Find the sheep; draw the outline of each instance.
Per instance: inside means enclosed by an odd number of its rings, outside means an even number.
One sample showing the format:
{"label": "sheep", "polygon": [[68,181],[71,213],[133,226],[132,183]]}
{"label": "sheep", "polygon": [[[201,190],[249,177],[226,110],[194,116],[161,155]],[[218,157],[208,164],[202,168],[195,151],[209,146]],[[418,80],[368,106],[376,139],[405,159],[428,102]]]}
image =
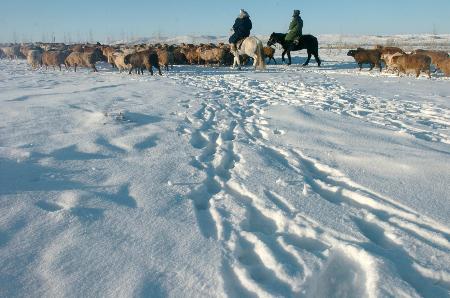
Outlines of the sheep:
{"label": "sheep", "polygon": [[209,46],[207,47],[197,49],[198,55],[198,64],[200,64],[200,61],[204,61],[206,65],[209,65],[209,63],[214,62],[218,63],[218,65],[223,64],[225,63],[225,59],[226,49],[224,48],[209,48]]}
{"label": "sheep", "polygon": [[53,66],[53,68],[58,65],[60,72],[61,70],[61,64],[65,64],[65,61],[66,57],[71,53],[68,51],[45,51],[42,55],[42,63],[46,68],[47,70],[48,66]]}
{"label": "sheep", "polygon": [[45,51],[65,51],[70,50],[70,47],[62,43],[50,43],[46,44],[39,44],[40,47]]}
{"label": "sheep", "polygon": [[134,68],[139,73],[143,74],[143,69],[145,68],[153,75],[152,66],[158,69],[160,75],[162,75],[161,70],[159,64],[158,57],[157,53],[151,50],[147,50],[135,53],[126,55],[124,59],[124,64],[131,64],[131,67],[129,71],[130,75]]}
{"label": "sheep", "polygon": [[124,62],[125,56],[130,55],[128,54],[136,53],[134,52],[136,51],[127,49],[123,51],[116,51],[112,54],[114,63],[120,72],[124,71],[122,70],[127,70],[131,69],[131,65]]}
{"label": "sheep", "polygon": [[263,52],[265,57],[269,58],[268,64],[272,59],[277,65],[277,63],[274,57],[275,51],[275,49],[271,47],[266,46],[264,47],[263,48]]}
{"label": "sheep", "polygon": [[167,72],[169,69],[169,63],[171,66],[172,69],[173,67],[173,63],[174,59],[172,51],[171,53],[167,48],[159,48],[158,50],[157,48],[157,53],[159,61],[159,65],[163,67]]}
{"label": "sheep", "polygon": [[42,66],[42,50],[38,49],[33,49],[35,50],[29,50],[27,54],[27,61],[32,68],[32,69],[36,69],[39,66],[43,67]]}
{"label": "sheep", "polygon": [[83,45],[79,44],[73,44],[75,45],[72,45],[68,48],[73,52],[83,52]]}
{"label": "sheep", "polygon": [[196,47],[193,45],[187,45],[182,48],[181,52],[185,55],[188,62],[188,63],[192,65],[198,61],[198,56],[197,47]]}
{"label": "sheep", "polygon": [[357,50],[350,50],[347,54],[347,56],[352,56],[358,64],[361,72],[362,68],[362,64],[369,64],[371,65],[370,72],[375,66],[379,67],[381,73],[382,69],[381,60],[381,54],[380,50],[377,49],[369,50],[361,48],[357,48]]}
{"label": "sheep", "polygon": [[6,58],[13,59],[21,58],[23,56],[20,51],[20,46],[16,45],[12,45],[14,46],[5,47],[1,48]]}
{"label": "sheep", "polygon": [[446,58],[448,59],[442,59],[437,62],[437,67],[448,77],[450,77],[450,58]]}
{"label": "sheep", "polygon": [[185,54],[183,53],[182,48],[178,47],[173,47],[172,51],[174,60],[174,64],[181,65],[187,64],[188,62]]}
{"label": "sheep", "polygon": [[20,51],[21,55],[27,58],[28,58],[28,52],[34,48],[33,46],[27,45],[21,45],[20,47]]}
{"label": "sheep", "polygon": [[430,79],[431,77],[430,67],[431,63],[431,58],[428,56],[420,54],[403,54],[405,55],[400,55],[392,57],[392,61],[396,66],[398,70],[398,76],[401,72],[406,74],[409,71],[414,71],[417,77],[419,77],[420,73],[425,72]]}
{"label": "sheep", "polygon": [[99,48],[95,48],[92,52],[82,52],[84,53],[76,52],[72,52],[64,61],[67,68],[70,68],[70,66],[74,66],[74,69],[76,73],[77,66],[81,66],[88,67],[92,68],[94,72],[98,72],[97,67],[96,69],[95,64],[96,62],[104,60],[104,56]]}
{"label": "sheep", "polygon": [[107,61],[112,67],[113,68],[117,67],[116,66],[114,62],[114,59],[113,54],[115,51],[115,49],[113,47],[109,46],[103,46],[102,48],[102,52],[105,57],[106,57]]}

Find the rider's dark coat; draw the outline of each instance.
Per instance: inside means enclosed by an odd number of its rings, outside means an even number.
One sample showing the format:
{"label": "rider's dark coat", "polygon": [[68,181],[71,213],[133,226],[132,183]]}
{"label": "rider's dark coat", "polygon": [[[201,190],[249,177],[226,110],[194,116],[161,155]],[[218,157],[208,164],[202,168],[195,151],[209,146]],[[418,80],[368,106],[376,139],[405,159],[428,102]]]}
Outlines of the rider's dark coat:
{"label": "rider's dark coat", "polygon": [[234,32],[229,39],[229,43],[236,43],[240,40],[250,36],[250,31],[252,28],[252,23],[248,14],[244,12],[236,19],[234,24],[233,27]]}

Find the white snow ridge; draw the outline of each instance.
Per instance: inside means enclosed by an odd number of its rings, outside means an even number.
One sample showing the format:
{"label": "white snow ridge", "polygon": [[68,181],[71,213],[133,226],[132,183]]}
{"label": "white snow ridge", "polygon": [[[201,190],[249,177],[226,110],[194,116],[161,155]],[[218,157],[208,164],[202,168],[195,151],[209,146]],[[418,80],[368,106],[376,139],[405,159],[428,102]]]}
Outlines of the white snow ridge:
{"label": "white snow ridge", "polygon": [[343,50],[322,50],[323,67],[271,66],[264,72],[195,66],[178,66],[161,76],[119,74],[104,64],[99,66],[99,73],[44,70],[31,71],[23,61],[0,60],[0,100],[2,107],[0,124],[0,297],[450,297],[450,81],[437,73],[432,79],[395,76],[387,73],[359,71]]}

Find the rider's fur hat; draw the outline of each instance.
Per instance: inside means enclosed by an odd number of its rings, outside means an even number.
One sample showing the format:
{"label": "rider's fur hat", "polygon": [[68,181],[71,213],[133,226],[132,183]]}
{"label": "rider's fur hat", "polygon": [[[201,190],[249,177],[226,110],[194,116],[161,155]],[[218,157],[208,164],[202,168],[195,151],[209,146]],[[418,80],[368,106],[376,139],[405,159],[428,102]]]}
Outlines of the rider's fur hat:
{"label": "rider's fur hat", "polygon": [[293,16],[299,16],[300,14],[300,10],[294,10]]}
{"label": "rider's fur hat", "polygon": [[240,12],[239,17],[242,18],[246,17],[250,17],[248,13],[243,9],[240,9]]}

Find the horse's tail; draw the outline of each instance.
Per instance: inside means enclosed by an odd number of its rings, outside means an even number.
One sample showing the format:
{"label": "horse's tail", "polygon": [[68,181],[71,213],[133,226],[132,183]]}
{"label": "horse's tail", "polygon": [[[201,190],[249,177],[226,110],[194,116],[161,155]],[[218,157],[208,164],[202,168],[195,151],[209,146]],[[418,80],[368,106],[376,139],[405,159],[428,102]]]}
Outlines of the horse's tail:
{"label": "horse's tail", "polygon": [[257,46],[256,50],[257,58],[256,69],[260,70],[264,70],[266,67],[263,50],[263,45],[261,41],[259,39],[257,42]]}

